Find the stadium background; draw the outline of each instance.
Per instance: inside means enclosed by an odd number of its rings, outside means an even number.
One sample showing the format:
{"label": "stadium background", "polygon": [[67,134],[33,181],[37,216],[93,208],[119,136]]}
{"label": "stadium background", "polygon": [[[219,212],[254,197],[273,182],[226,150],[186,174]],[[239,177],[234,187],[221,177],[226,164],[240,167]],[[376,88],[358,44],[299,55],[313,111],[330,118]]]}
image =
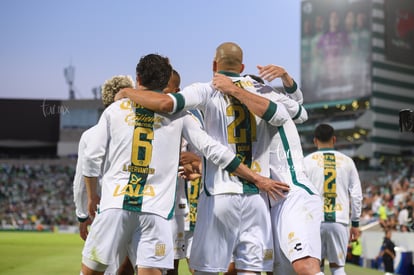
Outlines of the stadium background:
{"label": "stadium background", "polygon": [[[369,234],[363,234],[365,241],[365,257],[368,261],[378,250],[382,237],[378,220],[372,209],[376,199],[375,193],[380,193],[381,199],[389,202],[389,220],[395,219],[400,209],[393,201],[400,192],[407,193],[414,201],[414,133],[400,132],[398,112],[402,109],[414,109],[414,5],[413,1],[395,0],[345,1],[303,0],[301,8],[302,17],[301,44],[301,87],[304,93],[306,108],[309,114],[309,120],[299,127],[305,155],[314,150],[312,131],[318,123],[329,123],[335,128],[338,139],[337,148],[354,159],[360,172],[364,193],[364,210],[362,223]],[[1,229],[50,230],[70,228],[76,229],[72,189],[72,182],[76,161],[79,138],[82,132],[96,123],[103,109],[100,98],[93,99],[43,100],[0,99],[0,116],[4,118],[0,135],[0,209]],[[328,45],[321,42],[323,34],[327,32],[333,10],[339,21],[338,30],[347,40],[336,39],[338,45]],[[414,241],[414,233],[397,233],[394,238],[407,251],[414,251],[414,244],[406,241],[406,234]],[[352,30],[346,28],[353,16],[354,26]]]}

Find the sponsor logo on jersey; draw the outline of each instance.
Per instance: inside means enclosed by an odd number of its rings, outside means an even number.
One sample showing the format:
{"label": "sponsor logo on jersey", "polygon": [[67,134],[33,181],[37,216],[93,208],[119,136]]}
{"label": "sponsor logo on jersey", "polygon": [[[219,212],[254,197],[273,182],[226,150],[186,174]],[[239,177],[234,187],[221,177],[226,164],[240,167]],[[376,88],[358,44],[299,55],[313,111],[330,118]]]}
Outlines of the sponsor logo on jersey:
{"label": "sponsor logo on jersey", "polygon": [[138,197],[147,196],[154,197],[155,193],[154,189],[152,185],[144,185],[138,184],[134,185],[130,184],[125,185],[121,190],[121,184],[118,184],[115,188],[113,194],[114,197],[127,195],[131,197]]}
{"label": "sponsor logo on jersey", "polygon": [[301,245],[302,247],[302,244],[301,243],[297,243],[294,248],[296,251],[301,251],[302,249]]}

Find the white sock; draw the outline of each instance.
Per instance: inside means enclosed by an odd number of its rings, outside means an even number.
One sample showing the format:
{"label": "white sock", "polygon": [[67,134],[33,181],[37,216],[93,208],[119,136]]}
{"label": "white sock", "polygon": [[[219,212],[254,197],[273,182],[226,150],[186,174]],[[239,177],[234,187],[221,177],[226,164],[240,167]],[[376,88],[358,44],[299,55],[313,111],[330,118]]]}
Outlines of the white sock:
{"label": "white sock", "polygon": [[346,275],[346,273],[344,267],[339,267],[335,268],[330,268],[330,269],[332,273],[332,275]]}

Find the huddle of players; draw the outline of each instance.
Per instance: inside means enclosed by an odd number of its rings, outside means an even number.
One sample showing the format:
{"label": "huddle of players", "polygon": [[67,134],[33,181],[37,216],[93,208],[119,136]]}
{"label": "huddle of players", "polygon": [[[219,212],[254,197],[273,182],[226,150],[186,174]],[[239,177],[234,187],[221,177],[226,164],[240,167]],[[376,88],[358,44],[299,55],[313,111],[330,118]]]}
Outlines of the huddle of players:
{"label": "huddle of players", "polygon": [[[186,171],[188,178],[202,170],[202,190],[198,203],[197,218],[189,266],[199,274],[214,274],[227,271],[231,260],[240,275],[272,271],[276,274],[322,274],[320,268],[321,249],[320,228],[323,207],[319,192],[305,174],[300,139],[295,124],[307,121],[306,110],[301,106],[303,94],[283,68],[274,65],[258,66],[260,76],[265,80],[282,79],[286,93],[278,93],[252,76],[239,76],[243,69],[242,50],[236,43],[227,42],[217,48],[213,64],[214,77],[211,82],[192,84],[179,93],[167,95],[159,92],[169,82],[164,75],[172,75],[168,59],[155,55],[146,55],[137,66],[137,89],[125,87],[117,96],[118,100],[104,112],[94,133],[101,141],[85,147],[80,170],[85,177],[85,185],[88,195],[88,215],[94,215],[97,201],[101,205],[92,226],[83,251],[82,272],[86,274],[111,274],[108,266],[118,267],[127,255],[139,273],[160,274],[163,269],[172,269],[173,248],[171,232],[166,234],[165,220],[171,219],[174,201],[176,173],[172,167],[178,168],[181,136],[205,156],[202,169],[192,166],[193,172]],[[198,109],[203,115],[202,130],[194,115],[185,110]],[[102,174],[102,198],[98,200],[96,178]],[[162,179],[165,183],[162,187],[156,185]],[[117,137],[124,132],[125,139]],[[165,128],[165,133],[156,134]],[[127,159],[131,163],[121,163]]]}

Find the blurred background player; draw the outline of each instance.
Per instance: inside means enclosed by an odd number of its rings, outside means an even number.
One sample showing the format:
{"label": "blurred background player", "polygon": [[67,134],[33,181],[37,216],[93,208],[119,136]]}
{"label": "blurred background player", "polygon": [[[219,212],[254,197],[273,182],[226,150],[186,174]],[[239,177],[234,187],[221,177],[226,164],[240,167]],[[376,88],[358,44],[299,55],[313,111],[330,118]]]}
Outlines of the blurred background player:
{"label": "blurred background player", "polygon": [[[357,237],[362,204],[362,193],[359,175],[354,162],[351,158],[333,148],[336,141],[333,128],[327,124],[320,124],[315,128],[314,135],[314,142],[318,150],[305,157],[305,169],[306,173],[321,195],[324,202],[323,210],[323,218],[321,226],[322,254],[322,259],[328,259],[330,268],[333,275],[341,275],[346,274],[344,268],[346,260],[347,248],[350,239],[353,240]],[[351,224],[350,233],[348,227],[351,220]]]}

